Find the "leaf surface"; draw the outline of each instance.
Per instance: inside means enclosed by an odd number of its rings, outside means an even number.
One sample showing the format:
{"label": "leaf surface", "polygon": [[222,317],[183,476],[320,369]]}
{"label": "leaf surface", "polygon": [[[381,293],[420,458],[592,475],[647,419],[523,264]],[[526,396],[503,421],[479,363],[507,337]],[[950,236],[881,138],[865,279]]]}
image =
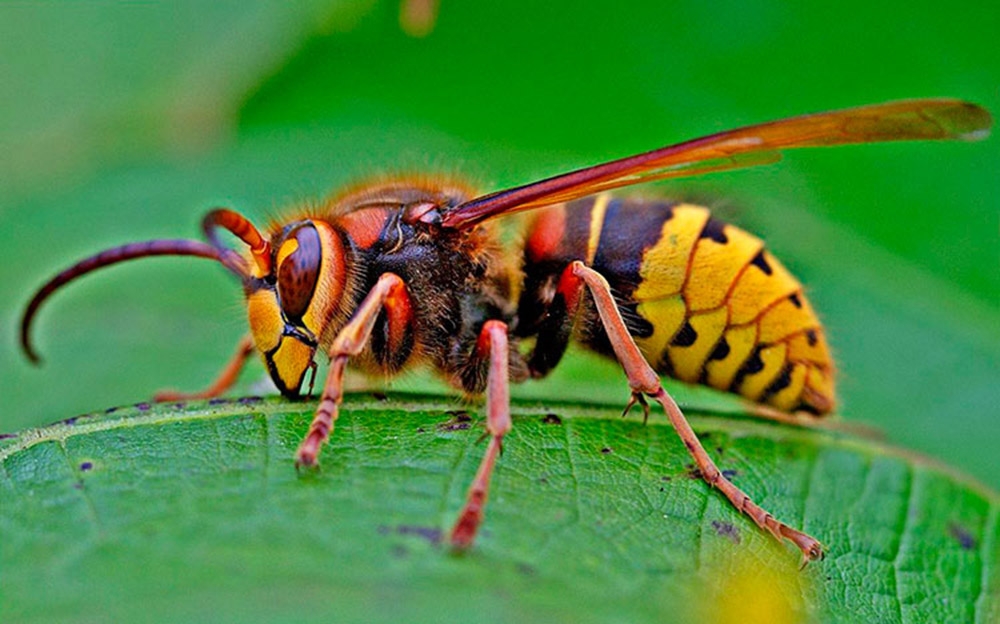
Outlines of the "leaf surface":
{"label": "leaf surface", "polygon": [[521,401],[514,406],[514,427],[498,467],[483,531],[473,551],[459,557],[440,543],[456,515],[483,450],[479,410],[443,399],[399,393],[383,401],[360,393],[350,396],[317,475],[297,476],[291,457],[311,417],[313,404],[251,399],[184,406],[135,406],[28,430],[0,441],[0,560],[3,621],[43,621],[72,617],[84,621],[265,621],[269,620],[460,621],[660,621],[666,613],[682,620],[746,616],[749,608],[773,621],[992,621],[998,616],[998,496],[946,469],[889,448],[826,431],[802,430],[733,417],[692,417],[694,427],[723,470],[775,515],[815,535],[828,546],[827,558],[798,572],[797,552],[764,535],[694,475],[684,447],[657,413],[646,427],[605,407]]}

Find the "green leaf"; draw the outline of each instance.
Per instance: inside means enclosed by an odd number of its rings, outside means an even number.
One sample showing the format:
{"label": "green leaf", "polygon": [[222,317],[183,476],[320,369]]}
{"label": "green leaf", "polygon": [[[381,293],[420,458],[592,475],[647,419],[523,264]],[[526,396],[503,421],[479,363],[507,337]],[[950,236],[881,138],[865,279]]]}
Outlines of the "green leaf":
{"label": "green leaf", "polygon": [[185,406],[142,405],[74,419],[0,439],[1,618],[5,621],[414,621],[501,621],[628,622],[675,620],[745,621],[755,613],[767,621],[995,621],[1000,615],[1000,497],[934,464],[879,444],[825,431],[802,430],[734,417],[692,417],[692,424],[723,470],[775,515],[819,537],[828,547],[826,559],[797,571],[798,552],[767,537],[693,474],[685,449],[659,413],[645,426],[606,407],[520,401],[514,405],[514,427],[496,472],[484,527],[474,549],[459,557],[439,543],[453,521],[482,453],[480,409],[469,406],[470,422],[458,417],[454,401],[404,394],[385,397],[350,395],[317,475],[297,476],[292,455],[307,426],[315,404],[252,399]]}
{"label": "green leaf", "polygon": [[[216,204],[230,205],[259,222],[358,178],[387,171],[458,171],[491,190],[718,130],[792,114],[905,97],[957,96],[1000,110],[994,35],[1000,14],[983,3],[885,5],[849,0],[838,11],[859,19],[832,20],[825,6],[776,2],[636,2],[626,12],[581,2],[443,3],[436,31],[419,41],[399,32],[397,2],[318,2],[302,3],[5,3],[1,5],[0,198],[0,295],[2,432],[37,426],[52,418],[141,399],[165,384],[194,389],[212,377],[246,327],[239,289],[218,267],[183,259],[116,268],[59,294],[35,328],[47,367],[34,371],[18,356],[13,335],[23,304],[42,281],[77,258],[129,240],[196,235],[200,215]],[[151,411],[84,418],[27,448],[26,433],[0,443],[5,455],[0,507],[0,619],[230,619],[361,618],[369,605],[386,621],[399,611],[429,619],[449,609],[453,618],[619,620],[718,617],[735,604],[742,623],[751,610],[845,620],[969,619],[996,620],[996,497],[938,468],[870,444],[738,420],[694,419],[699,432],[718,433],[723,465],[763,504],[827,541],[831,557],[798,573],[793,552],[768,541],[698,481],[679,479],[689,461],[666,425],[585,419],[615,414],[625,396],[617,366],[573,357],[548,380],[515,389],[535,402],[567,397],[606,403],[606,408],[553,407],[569,426],[550,430],[535,422],[544,411],[522,402],[497,478],[486,532],[473,554],[456,560],[409,528],[450,526],[476,465],[478,430],[428,433],[454,404],[372,405],[355,398],[315,481],[296,480],[289,458],[307,423],[309,406],[258,405],[243,415]],[[757,234],[801,278],[828,328],[841,372],[842,414],[882,429],[893,442],[946,460],[995,487],[1000,358],[995,183],[1000,160],[995,138],[984,144],[886,145],[796,153],[777,166],[643,190],[706,199],[719,215]],[[640,457],[672,481],[659,486],[630,475],[610,483],[569,479],[587,468]],[[232,452],[242,419],[245,436],[285,434],[248,444],[246,465],[197,460],[211,444]],[[550,476],[551,488],[532,480],[548,453],[568,456],[568,439],[578,464]],[[62,445],[143,470],[110,472],[115,464],[59,454]],[[714,519],[738,528],[740,546],[715,536]],[[438,476],[406,468],[429,459],[438,450]],[[978,586],[965,565],[977,556],[986,558]],[[685,406],[705,407],[704,395],[677,392]],[[576,448],[595,437],[613,453]],[[87,495],[104,530],[85,519]],[[914,498],[911,515],[899,501],[908,487]],[[86,435],[86,422],[118,424]],[[565,494],[576,483],[584,508]],[[347,450],[365,440],[364,459]],[[640,515],[642,522],[597,524]]]}

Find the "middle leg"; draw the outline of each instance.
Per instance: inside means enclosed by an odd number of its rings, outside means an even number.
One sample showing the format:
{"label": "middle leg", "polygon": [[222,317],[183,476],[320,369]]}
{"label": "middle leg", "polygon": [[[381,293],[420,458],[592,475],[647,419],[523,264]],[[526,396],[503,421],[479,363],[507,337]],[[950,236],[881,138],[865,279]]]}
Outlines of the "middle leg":
{"label": "middle leg", "polygon": [[452,530],[450,540],[455,549],[465,549],[471,545],[482,522],[492,473],[497,458],[502,450],[502,439],[510,430],[512,425],[509,408],[509,358],[508,329],[506,324],[497,320],[490,320],[484,324],[477,341],[476,352],[479,359],[489,358],[489,369],[487,385],[487,434],[489,438],[488,447],[475,477],[469,489],[465,506]]}
{"label": "middle leg", "polygon": [[210,399],[220,396],[228,390],[236,381],[247,360],[254,350],[253,340],[249,335],[242,338],[238,345],[236,352],[214,382],[207,388],[201,391],[186,393],[173,390],[161,390],[155,394],[154,401],[159,402],[182,401],[201,399]]}

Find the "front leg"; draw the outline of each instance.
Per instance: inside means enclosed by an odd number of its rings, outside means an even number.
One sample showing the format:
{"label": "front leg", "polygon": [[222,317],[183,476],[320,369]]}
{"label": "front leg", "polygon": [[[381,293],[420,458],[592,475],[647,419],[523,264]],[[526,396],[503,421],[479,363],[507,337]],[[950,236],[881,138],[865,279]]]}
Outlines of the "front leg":
{"label": "front leg", "polygon": [[[359,306],[349,321],[334,339],[329,351],[330,367],[317,410],[308,432],[296,453],[296,467],[315,467],[322,446],[328,439],[338,415],[339,405],[342,401],[344,373],[348,359],[361,353],[369,340],[380,312],[385,308],[390,324],[404,322],[408,317],[406,313],[411,307],[403,278],[391,273],[384,273]],[[398,333],[402,328],[395,331],[390,327],[390,334]]]}
{"label": "front leg", "polygon": [[254,351],[253,339],[249,335],[242,338],[238,345],[236,352],[212,384],[204,390],[195,392],[185,393],[173,390],[161,390],[155,394],[154,401],[158,402],[181,401],[200,399],[209,399],[219,397],[229,389],[236,381],[248,358]]}

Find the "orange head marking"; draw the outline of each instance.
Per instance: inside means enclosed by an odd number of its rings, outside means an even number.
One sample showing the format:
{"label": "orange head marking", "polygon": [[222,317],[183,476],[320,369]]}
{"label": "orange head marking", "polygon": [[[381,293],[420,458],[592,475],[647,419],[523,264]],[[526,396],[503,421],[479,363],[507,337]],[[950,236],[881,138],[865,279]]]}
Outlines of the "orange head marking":
{"label": "orange head marking", "polygon": [[297,397],[307,370],[315,370],[314,357],[323,331],[339,305],[345,282],[345,251],[339,235],[326,223],[307,219],[288,224],[275,234],[270,241],[266,240],[248,219],[230,210],[216,209],[207,214],[203,222],[206,237],[221,255],[237,255],[219,240],[216,230],[223,227],[248,246],[252,263],[244,284],[247,295],[249,325],[256,348],[260,351],[272,379],[283,395]]}
{"label": "orange head marking", "polygon": [[324,222],[305,220],[286,225],[271,241],[272,256],[267,259],[269,273],[247,280],[249,324],[254,341],[263,358],[274,383],[283,394],[293,397],[298,396],[307,371],[315,369],[314,357],[324,330],[339,307],[346,283],[346,265],[345,250],[339,234]]}
{"label": "orange head marking", "polygon": [[215,231],[219,227],[225,228],[248,245],[253,261],[252,277],[261,277],[271,272],[271,251],[270,244],[261,235],[254,225],[246,218],[232,210],[219,208],[211,211],[203,218],[203,230],[208,240],[221,254],[236,255],[219,241]]}

